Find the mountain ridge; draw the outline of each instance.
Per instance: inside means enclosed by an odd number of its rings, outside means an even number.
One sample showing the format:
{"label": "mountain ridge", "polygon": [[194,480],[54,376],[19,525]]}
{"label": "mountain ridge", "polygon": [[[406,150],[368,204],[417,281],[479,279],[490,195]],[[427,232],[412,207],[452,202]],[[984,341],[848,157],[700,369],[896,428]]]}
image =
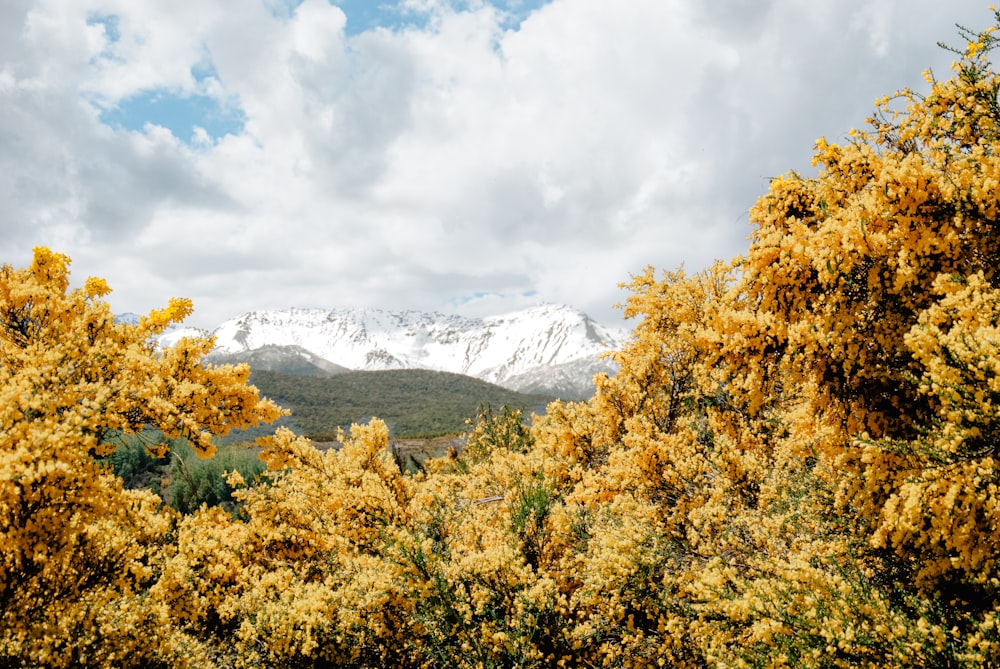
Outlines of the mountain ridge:
{"label": "mountain ridge", "polygon": [[545,304],[506,314],[480,318],[411,310],[392,311],[374,308],[296,308],[255,310],[227,320],[211,331],[179,327],[160,336],[159,343],[168,347],[184,336],[213,334],[217,345],[209,357],[209,362],[240,362],[280,371],[284,364],[302,368],[304,374],[335,373],[342,369],[365,371],[397,369],[422,369],[467,375],[515,390],[547,393],[567,399],[581,399],[593,393],[592,376],[598,372],[615,373],[614,363],[601,357],[603,353],[619,349],[628,338],[628,330],[600,324],[581,311],[568,306]]}

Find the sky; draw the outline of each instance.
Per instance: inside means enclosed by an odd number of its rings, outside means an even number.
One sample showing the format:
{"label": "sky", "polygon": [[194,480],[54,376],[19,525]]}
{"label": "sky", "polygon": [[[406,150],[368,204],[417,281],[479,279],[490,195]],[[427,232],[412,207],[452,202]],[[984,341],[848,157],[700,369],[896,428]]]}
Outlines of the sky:
{"label": "sky", "polygon": [[842,141],[871,115],[875,99],[907,86],[925,91],[924,70],[946,79],[953,57],[936,43],[960,43],[956,23],[979,30],[992,24],[986,1],[962,0],[285,0],[2,0],[0,15],[0,263],[25,267],[39,244],[71,257],[74,283],[99,275],[115,290],[108,298],[116,312],[148,313],[178,295],[195,301],[189,324],[209,328],[249,310],[293,307],[413,309],[481,317],[544,303],[569,304],[608,324],[621,322],[622,283],[649,267],[694,271],[747,250],[751,224],[747,213],[774,177],[793,169],[809,175],[815,140]]}

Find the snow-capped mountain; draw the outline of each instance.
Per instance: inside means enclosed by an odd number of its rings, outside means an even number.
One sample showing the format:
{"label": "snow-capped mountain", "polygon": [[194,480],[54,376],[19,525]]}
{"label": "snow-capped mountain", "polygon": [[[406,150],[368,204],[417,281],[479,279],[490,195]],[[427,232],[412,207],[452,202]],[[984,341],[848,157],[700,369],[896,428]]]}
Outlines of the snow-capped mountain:
{"label": "snow-capped mountain", "polygon": [[589,397],[595,392],[593,377],[600,372],[612,374],[617,370],[617,366],[609,360],[588,357],[557,365],[539,367],[506,379],[502,385],[510,389],[531,394],[553,395],[567,400],[584,399]]}
{"label": "snow-capped mountain", "polygon": [[[469,375],[519,391],[556,395],[568,400],[588,397],[593,391],[592,377],[599,372],[615,373],[614,362],[601,358],[601,354],[622,347],[630,331],[598,324],[582,312],[566,306],[544,305],[518,312],[486,318],[469,318],[432,312],[367,309],[293,309],[252,311],[226,321],[212,331],[182,326],[169,328],[155,339],[161,347],[171,347],[184,337],[216,336],[216,347],[208,360],[217,363],[249,362],[253,368],[311,375],[333,374],[350,370],[425,369]],[[116,320],[138,323],[136,314],[120,314]]]}
{"label": "snow-capped mountain", "polygon": [[215,364],[229,364],[248,363],[253,370],[274,371],[303,376],[325,376],[350,371],[346,368],[327,361],[298,346],[278,346],[268,345],[248,351],[233,353],[223,353],[216,349],[209,355],[209,361]]}
{"label": "snow-capped mountain", "polygon": [[613,371],[613,364],[598,357],[604,352],[620,348],[628,336],[625,329],[602,326],[581,312],[565,306],[545,305],[510,314],[480,319],[414,311],[388,311],[373,309],[297,309],[253,311],[225,322],[212,332],[216,337],[216,356],[229,360],[248,359],[250,353],[265,348],[296,347],[297,355],[317,358],[333,365],[354,370],[374,370],[416,368],[460,373],[517,389],[549,390],[568,398],[586,396],[595,371]]}

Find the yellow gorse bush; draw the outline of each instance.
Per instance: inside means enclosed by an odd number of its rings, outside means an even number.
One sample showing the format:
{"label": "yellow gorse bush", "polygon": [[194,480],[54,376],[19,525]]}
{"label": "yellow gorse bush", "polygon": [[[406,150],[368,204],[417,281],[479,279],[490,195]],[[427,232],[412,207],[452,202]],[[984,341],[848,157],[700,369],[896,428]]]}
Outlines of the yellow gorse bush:
{"label": "yellow gorse bush", "polygon": [[174,349],[157,352],[149,337],[191,312],[190,302],[178,299],[134,325],[116,322],[102,298],[110,291],[103,279],[88,279],[81,289],[69,290],[69,258],[39,247],[29,268],[0,267],[0,664],[15,666],[180,666],[201,664],[200,643],[180,632],[148,592],[167,553],[176,518],[150,492],[124,490],[121,482],[94,459],[115,449],[117,434],[151,428],[186,437],[206,456],[212,452],[211,436],[278,417],[278,407],[259,398],[255,389],[246,385],[247,368],[205,367],[199,359],[211,348],[211,340],[184,340]]}
{"label": "yellow gorse bush", "polygon": [[229,475],[242,505],[239,517],[209,507],[181,519],[150,493],[128,491],[93,459],[114,449],[116,433],[152,428],[184,437],[210,456],[213,434],[277,417],[279,411],[247,385],[248,369],[203,366],[211,341],[188,339],[169,351],[155,351],[149,337],[191,311],[180,299],[132,326],[115,323],[101,299],[110,289],[97,278],[70,292],[67,259],[40,248],[28,270],[0,269],[0,595],[0,664],[261,667],[357,666],[452,667],[975,667],[999,665],[1000,381],[999,79],[987,60],[997,43],[991,29],[966,36],[951,78],[940,82],[928,72],[929,94],[902,91],[879,102],[867,130],[853,130],[844,143],[816,142],[817,176],[782,175],[754,207],[748,254],[697,273],[644,271],[632,279],[624,312],[637,323],[631,341],[613,356],[619,372],[596,377],[597,394],[585,403],[554,403],[528,423],[519,412],[485,410],[473,424],[465,448],[409,474],[396,466],[382,421],[354,427],[340,448],[322,451],[285,429],[260,442],[269,470],[260,483]]}

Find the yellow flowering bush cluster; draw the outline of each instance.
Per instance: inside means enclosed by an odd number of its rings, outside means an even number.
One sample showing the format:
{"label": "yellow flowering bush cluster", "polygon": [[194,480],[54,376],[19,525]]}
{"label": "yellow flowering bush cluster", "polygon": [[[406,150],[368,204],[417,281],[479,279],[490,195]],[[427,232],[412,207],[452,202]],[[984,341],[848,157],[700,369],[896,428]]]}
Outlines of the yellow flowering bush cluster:
{"label": "yellow flowering bush cluster", "polygon": [[136,666],[197,666],[198,642],[178,632],[166,609],[151,599],[148,590],[158,577],[162,559],[170,552],[175,516],[150,492],[129,490],[97,458],[114,450],[118,435],[154,427],[172,436],[186,436],[204,455],[212,452],[211,436],[278,417],[279,409],[246,384],[249,369],[202,366],[200,357],[211,348],[211,341],[186,340],[170,351],[155,351],[149,337],[190,313],[190,302],[178,299],[134,325],[116,322],[102,298],[110,290],[103,280],[89,278],[81,289],[69,290],[69,258],[39,247],[29,268],[0,267],[0,665],[62,667],[119,665],[126,660]]}
{"label": "yellow flowering bush cluster", "polygon": [[377,420],[341,436],[342,447],[323,451],[284,429],[261,441],[265,480],[252,486],[230,473],[241,506],[238,517],[213,507],[180,517],[148,492],[127,491],[96,459],[114,449],[116,434],[150,428],[185,437],[208,455],[213,434],[278,416],[247,384],[247,369],[202,365],[211,341],[189,340],[166,352],[152,349],[148,337],[191,310],[182,300],[132,326],[115,323],[100,298],[109,290],[99,279],[68,292],[67,259],[40,249],[30,269],[0,269],[0,665],[272,667],[776,667],[991,666],[1000,664],[1000,461],[1000,226],[997,221],[1000,192],[1000,81],[987,60],[997,41],[992,28],[968,37],[948,81],[928,76],[929,94],[902,91],[881,101],[867,131],[853,131],[845,144],[816,143],[817,176],[782,175],[751,211],[754,227],[748,254],[692,274],[648,270],[633,278],[624,314],[637,322],[631,342],[614,356],[619,373],[598,376],[591,401],[554,404],[527,423],[518,411],[482,411],[463,449],[404,473],[392,458],[385,424]]}

